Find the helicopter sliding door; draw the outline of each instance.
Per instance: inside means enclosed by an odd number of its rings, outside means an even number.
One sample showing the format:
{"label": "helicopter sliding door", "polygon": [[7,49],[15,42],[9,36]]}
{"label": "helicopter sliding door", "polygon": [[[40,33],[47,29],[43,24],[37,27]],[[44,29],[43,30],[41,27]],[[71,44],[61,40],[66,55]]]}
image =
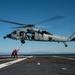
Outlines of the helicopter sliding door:
{"label": "helicopter sliding door", "polygon": [[48,41],[49,39],[47,34],[43,33],[44,34],[36,32],[35,33],[27,32],[26,35],[26,40],[30,40],[37,41]]}
{"label": "helicopter sliding door", "polygon": [[26,36],[26,40],[34,40],[35,38],[35,33],[27,32],[25,38]]}
{"label": "helicopter sliding door", "polygon": [[27,32],[26,35],[27,40],[32,40],[36,41],[37,40],[38,41],[43,40],[43,35],[39,34],[41,33],[34,32],[36,33]]}

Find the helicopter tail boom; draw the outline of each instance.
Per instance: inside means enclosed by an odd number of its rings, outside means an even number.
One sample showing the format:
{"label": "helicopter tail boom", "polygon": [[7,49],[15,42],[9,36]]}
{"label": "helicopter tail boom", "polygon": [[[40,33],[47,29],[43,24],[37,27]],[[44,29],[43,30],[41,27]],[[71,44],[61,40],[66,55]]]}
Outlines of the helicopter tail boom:
{"label": "helicopter tail boom", "polygon": [[70,38],[70,41],[75,41],[75,32],[70,36],[69,40]]}

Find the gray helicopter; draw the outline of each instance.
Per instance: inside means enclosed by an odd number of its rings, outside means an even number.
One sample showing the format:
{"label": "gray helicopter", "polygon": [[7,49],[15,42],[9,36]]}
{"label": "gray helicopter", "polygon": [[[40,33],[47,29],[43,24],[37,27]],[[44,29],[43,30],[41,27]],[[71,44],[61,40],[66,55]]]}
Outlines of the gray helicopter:
{"label": "gray helicopter", "polygon": [[33,41],[37,41],[48,42],[59,42],[57,43],[61,42],[64,43],[65,47],[67,47],[66,41],[67,42],[75,41],[75,32],[68,38],[63,37],[59,36],[57,36],[44,30],[37,28],[35,25],[46,22],[55,20],[60,19],[65,17],[61,16],[55,16],[50,18],[49,18],[43,21],[39,22],[35,24],[24,24],[10,21],[6,20],[0,19],[1,22],[11,23],[12,24],[16,24],[20,26],[16,27],[13,28],[20,28],[16,30],[15,30],[9,34],[8,33],[5,37],[4,35],[4,39],[9,38],[15,40],[20,40],[23,45],[25,42],[25,40]]}

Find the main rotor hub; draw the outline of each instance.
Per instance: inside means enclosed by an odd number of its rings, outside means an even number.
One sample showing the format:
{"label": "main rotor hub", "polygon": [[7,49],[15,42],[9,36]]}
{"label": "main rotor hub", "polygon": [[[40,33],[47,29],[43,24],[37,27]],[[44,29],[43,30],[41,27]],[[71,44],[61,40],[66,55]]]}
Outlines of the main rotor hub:
{"label": "main rotor hub", "polygon": [[33,24],[30,24],[26,25],[26,27],[35,27],[35,25]]}

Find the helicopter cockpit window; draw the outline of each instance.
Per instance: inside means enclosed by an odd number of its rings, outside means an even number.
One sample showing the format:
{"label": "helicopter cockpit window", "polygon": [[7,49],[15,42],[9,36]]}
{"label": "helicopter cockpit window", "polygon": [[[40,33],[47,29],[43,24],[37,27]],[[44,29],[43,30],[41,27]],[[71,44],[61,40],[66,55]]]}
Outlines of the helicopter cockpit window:
{"label": "helicopter cockpit window", "polygon": [[13,31],[12,34],[16,34],[17,32],[18,31]]}
{"label": "helicopter cockpit window", "polygon": [[49,34],[50,35],[54,35],[46,31],[42,31],[42,33]]}

